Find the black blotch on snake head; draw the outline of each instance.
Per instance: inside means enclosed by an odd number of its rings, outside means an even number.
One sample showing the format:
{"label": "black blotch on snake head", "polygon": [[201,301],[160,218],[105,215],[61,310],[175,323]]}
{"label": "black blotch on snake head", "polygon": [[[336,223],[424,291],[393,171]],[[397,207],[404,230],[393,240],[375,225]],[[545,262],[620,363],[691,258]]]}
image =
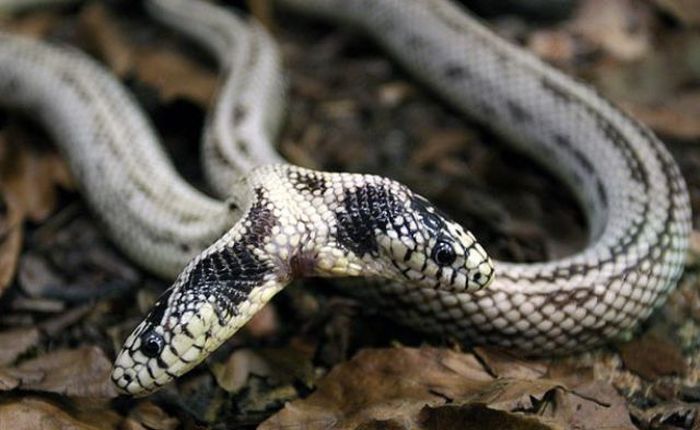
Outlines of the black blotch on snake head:
{"label": "black blotch on snake head", "polygon": [[400,274],[403,282],[407,280],[424,287],[457,292],[464,291],[473,291],[486,287],[491,281],[494,273],[491,261],[482,247],[476,241],[473,235],[423,197],[406,190],[407,205],[403,216],[393,220],[392,232],[389,236],[393,264]]}
{"label": "black blotch on snake head", "polygon": [[455,291],[474,291],[489,285],[493,276],[492,262],[472,235],[422,197],[413,193],[404,186],[394,182],[369,183],[345,190],[342,206],[336,211],[338,244],[361,259],[369,259],[380,263],[383,268],[377,275],[403,282],[409,281],[422,287]]}

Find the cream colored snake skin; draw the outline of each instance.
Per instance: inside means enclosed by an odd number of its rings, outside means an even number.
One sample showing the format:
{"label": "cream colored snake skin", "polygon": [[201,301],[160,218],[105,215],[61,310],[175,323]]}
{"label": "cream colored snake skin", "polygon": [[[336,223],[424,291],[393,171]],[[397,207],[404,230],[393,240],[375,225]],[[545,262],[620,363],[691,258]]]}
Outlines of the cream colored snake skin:
{"label": "cream colored snake skin", "polygon": [[493,34],[456,5],[444,0],[278,0],[280,6],[348,22],[372,35],[397,60],[456,109],[480,121],[555,172],[577,194],[590,224],[590,243],[583,251],[562,260],[534,264],[492,263],[472,235],[404,186],[380,176],[317,172],[282,163],[272,148],[280,117],[283,86],[275,44],[262,28],[209,4],[191,0],[153,0],[147,3],[154,17],[183,30],[220,59],[222,88],[205,130],[203,160],[213,191],[231,197],[225,203],[206,197],[182,181],[164,155],[151,126],[130,95],[103,68],[77,51],[0,34],[0,104],[25,110],[48,129],[68,159],[88,201],[105,222],[113,239],[137,262],[155,273],[177,278],[127,340],[117,358],[112,376],[120,390],[136,395],[151,392],[199,364],[291,280],[303,276],[374,276],[391,281],[363,288],[386,312],[419,330],[460,339],[468,344],[489,343],[536,355],[565,353],[595,346],[633,328],[663,302],[681,275],[690,227],[689,198],[677,165],[657,138],[644,126],[618,110],[595,92]]}

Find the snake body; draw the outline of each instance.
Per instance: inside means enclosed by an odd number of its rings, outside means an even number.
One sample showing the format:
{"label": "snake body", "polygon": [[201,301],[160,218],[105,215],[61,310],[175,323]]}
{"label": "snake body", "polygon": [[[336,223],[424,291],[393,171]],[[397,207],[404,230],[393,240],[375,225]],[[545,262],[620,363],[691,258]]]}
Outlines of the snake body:
{"label": "snake body", "polygon": [[556,173],[574,192],[585,211],[591,231],[588,247],[567,258],[534,264],[493,263],[471,234],[405,186],[380,176],[318,172],[282,163],[271,148],[280,116],[283,85],[279,75],[279,59],[272,39],[258,26],[206,3],[183,0],[151,0],[148,4],[154,16],[194,37],[220,60],[223,86],[205,130],[204,159],[213,190],[229,199],[223,202],[203,196],[181,180],[159,147],[150,125],[127,92],[101,67],[77,52],[4,34],[0,38],[0,104],[25,109],[41,121],[64,151],[92,206],[102,216],[113,238],[131,257],[159,275],[178,277],[127,340],[115,363],[112,379],[125,392],[136,394],[152,391],[195,366],[230,336],[291,279],[303,276],[373,276],[390,280],[364,291],[396,318],[419,329],[474,343],[490,343],[532,354],[565,353],[595,346],[634,327],[664,301],[681,276],[690,228],[690,206],[685,184],[673,159],[654,134],[592,90],[495,35],[460,8],[446,0],[277,0],[282,6],[351,23],[369,33],[411,72],[458,110],[488,125],[497,133]]}

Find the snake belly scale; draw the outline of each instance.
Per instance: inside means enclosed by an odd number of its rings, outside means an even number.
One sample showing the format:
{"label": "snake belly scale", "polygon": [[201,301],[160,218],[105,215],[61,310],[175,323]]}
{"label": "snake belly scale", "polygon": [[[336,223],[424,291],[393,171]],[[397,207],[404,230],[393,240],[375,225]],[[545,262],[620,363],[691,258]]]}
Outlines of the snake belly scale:
{"label": "snake belly scale", "polygon": [[677,166],[661,142],[644,126],[620,111],[597,93],[495,35],[458,6],[445,0],[277,0],[281,7],[347,22],[368,33],[407,69],[454,108],[483,123],[557,174],[576,193],[590,225],[590,245],[573,256],[533,265],[491,261],[474,236],[403,185],[379,176],[313,171],[283,163],[272,145],[281,119],[284,83],[274,40],[258,25],[209,3],[184,0],[148,0],[147,6],[154,17],[188,34],[220,60],[222,87],[205,129],[203,159],[212,189],[227,201],[206,198],[181,180],[163,153],[148,121],[129,94],[104,69],[78,52],[1,33],[0,38],[0,103],[33,114],[50,132],[66,155],[91,205],[105,222],[112,237],[130,256],[155,273],[177,278],[127,340],[115,363],[112,379],[124,393],[147,394],[197,365],[230,336],[292,279],[304,276],[370,276],[388,280],[359,290],[392,316],[423,331],[449,336],[470,343],[490,343],[532,354],[560,354],[592,347],[635,327],[663,302],[681,276],[690,227],[689,196]]}

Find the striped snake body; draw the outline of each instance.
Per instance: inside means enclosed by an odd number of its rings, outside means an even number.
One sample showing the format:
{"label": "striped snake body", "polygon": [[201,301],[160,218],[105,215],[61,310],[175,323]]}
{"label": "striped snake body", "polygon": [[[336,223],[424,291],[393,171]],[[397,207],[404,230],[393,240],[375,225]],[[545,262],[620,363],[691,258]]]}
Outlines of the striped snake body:
{"label": "striped snake body", "polygon": [[590,89],[496,36],[448,0],[277,0],[287,8],[349,22],[369,33],[410,71],[458,110],[490,126],[494,131],[556,173],[571,187],[584,208],[590,228],[590,243],[584,250],[563,259],[535,264],[493,263],[472,235],[404,186],[378,176],[318,172],[284,164],[272,147],[280,120],[283,85],[276,45],[263,29],[206,3],[186,0],[149,0],[148,6],[154,16],[190,35],[219,58],[223,81],[204,136],[203,160],[211,188],[227,201],[206,198],[181,180],[160,148],[149,123],[126,91],[98,65],[74,51],[0,33],[0,103],[28,111],[42,122],[60,145],[94,209],[102,216],[113,238],[133,259],[158,274],[177,278],[127,340],[115,363],[112,379],[125,393],[140,394],[156,389],[200,363],[292,279],[302,276],[373,276],[390,280],[364,292],[398,319],[423,331],[451,336],[467,342],[495,344],[533,354],[565,353],[594,346],[634,327],[662,303],[681,275],[690,227],[689,198],[677,165],[657,138],[644,126],[627,116]]}

